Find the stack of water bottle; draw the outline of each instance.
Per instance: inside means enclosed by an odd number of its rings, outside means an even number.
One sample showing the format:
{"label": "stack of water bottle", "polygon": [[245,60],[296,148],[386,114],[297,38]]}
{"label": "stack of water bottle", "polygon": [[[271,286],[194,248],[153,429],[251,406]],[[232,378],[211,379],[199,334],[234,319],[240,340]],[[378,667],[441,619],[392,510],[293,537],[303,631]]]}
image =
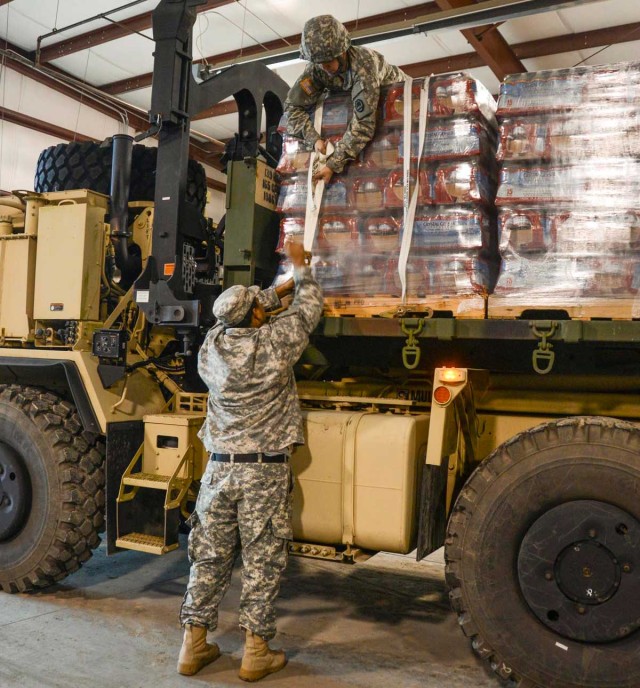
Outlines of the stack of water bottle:
{"label": "stack of water bottle", "polygon": [[548,71],[509,76],[502,85],[497,109],[500,123],[499,160],[503,161],[497,198],[502,268],[495,292],[503,304],[534,306],[571,306],[591,300],[634,298],[640,286],[640,99],[640,63],[633,63]]}
{"label": "stack of water bottle", "polygon": [[[495,100],[480,83],[462,73],[429,78],[426,85],[428,98],[420,111],[422,80],[413,80],[409,118],[404,108],[405,84],[387,86],[381,93],[375,136],[362,153],[327,185],[321,205],[314,250],[314,270],[327,296],[353,297],[374,305],[385,297],[401,296],[399,259],[407,208],[404,187],[405,136],[411,135],[409,177],[411,193],[419,182],[417,209],[409,226],[410,252],[404,268],[407,298],[468,296],[489,291],[493,285],[498,259],[494,202],[497,184]],[[285,137],[280,165],[281,189],[278,208],[282,215],[281,244],[287,236],[301,238],[304,233],[310,153],[299,140]],[[352,117],[350,94],[327,97],[323,104],[321,135],[329,140],[340,138]],[[422,151],[419,144],[419,119],[427,123]]]}

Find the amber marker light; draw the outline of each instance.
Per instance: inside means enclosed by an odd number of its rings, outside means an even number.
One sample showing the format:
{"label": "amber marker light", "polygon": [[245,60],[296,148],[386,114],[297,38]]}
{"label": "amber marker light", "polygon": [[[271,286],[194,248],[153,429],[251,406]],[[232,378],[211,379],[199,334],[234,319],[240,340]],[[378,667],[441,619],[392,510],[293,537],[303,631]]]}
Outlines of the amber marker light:
{"label": "amber marker light", "polygon": [[438,386],[434,391],[433,395],[433,399],[439,404],[444,405],[448,403],[451,399],[451,392],[447,387],[443,386]]}
{"label": "amber marker light", "polygon": [[440,381],[444,383],[451,384],[460,383],[465,381],[466,377],[466,371],[462,369],[454,368],[446,368],[440,371],[439,377]]}

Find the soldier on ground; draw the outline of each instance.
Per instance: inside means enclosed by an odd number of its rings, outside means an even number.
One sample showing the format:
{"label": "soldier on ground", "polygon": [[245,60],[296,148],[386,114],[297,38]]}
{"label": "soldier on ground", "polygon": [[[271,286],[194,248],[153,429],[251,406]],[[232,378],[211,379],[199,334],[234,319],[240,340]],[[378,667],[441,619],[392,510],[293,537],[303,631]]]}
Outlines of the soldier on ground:
{"label": "soldier on ground", "polygon": [[[321,291],[305,261],[302,244],[287,243],[284,247],[294,267],[293,279],[278,287],[262,291],[257,287],[232,286],[216,300],[213,311],[218,323],[209,331],[199,354],[198,371],[209,389],[208,413],[199,435],[211,456],[202,479],[189,538],[190,577],[180,614],[185,635],[178,662],[178,673],[192,675],[221,655],[217,645],[206,643],[207,631],[217,628],[218,607],[228,587],[237,553],[241,552],[243,565],[239,621],[246,634],[240,679],[255,681],[286,666],[285,653],[269,649],[268,641],[276,635],[275,601],[286,562],[288,542],[291,538],[291,477],[289,458],[293,445],[305,442],[293,369],[319,320],[323,304]],[[280,297],[295,291],[292,306],[267,322],[266,311],[280,308]]]}
{"label": "soldier on ground", "polygon": [[337,142],[333,153],[313,177],[328,182],[334,172],[341,172],[349,160],[353,160],[374,136],[380,87],[391,83],[404,81],[407,77],[399,68],[388,64],[380,53],[366,47],[352,46],[347,29],[331,15],[322,15],[306,21],[303,31],[301,43],[301,56],[310,63],[290,90],[285,105],[287,117],[287,134],[303,139],[309,148],[314,148],[317,153],[326,154],[327,143],[315,129],[308,112],[327,92],[339,92],[350,91],[353,104],[353,116],[341,140]]}

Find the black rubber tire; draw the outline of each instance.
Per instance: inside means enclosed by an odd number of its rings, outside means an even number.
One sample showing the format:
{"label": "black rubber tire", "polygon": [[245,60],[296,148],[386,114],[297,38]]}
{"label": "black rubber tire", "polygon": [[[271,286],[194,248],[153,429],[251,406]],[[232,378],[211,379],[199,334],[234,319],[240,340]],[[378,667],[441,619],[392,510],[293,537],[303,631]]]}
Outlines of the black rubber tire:
{"label": "black rubber tire", "polygon": [[575,417],[544,424],[516,436],[501,446],[479,466],[461,491],[449,521],[446,543],[446,577],[452,603],[464,633],[471,638],[473,648],[509,686],[521,688],[638,688],[640,684],[640,630],[615,642],[596,644],[571,641],[556,634],[533,615],[522,595],[517,574],[517,556],[524,535],[537,518],[558,505],[575,500],[599,500],[623,509],[640,520],[638,489],[640,482],[640,429],[637,425],[609,418]]}
{"label": "black rubber tire", "polygon": [[[60,191],[86,188],[106,195],[110,193],[112,146],[108,140],[101,144],[90,142],[75,142],[53,146],[42,151],[37,162],[34,184],[35,191],[40,192]],[[140,145],[133,145],[129,201],[154,201],[157,148]],[[197,205],[201,212],[205,209],[207,192],[206,175],[204,168],[194,160],[188,160],[186,198]]]}
{"label": "black rubber tire", "polygon": [[104,530],[105,483],[104,472],[105,449],[102,440],[85,434],[74,405],[51,393],[37,388],[14,385],[0,385],[0,442],[6,443],[22,457],[29,474],[32,492],[29,514],[21,530],[10,539],[0,542],[0,589],[10,593],[22,592],[51,585],[78,569],[100,542],[99,534]]}
{"label": "black rubber tire", "polygon": [[93,142],[73,142],[66,144],[57,144],[42,151],[37,161],[34,184],[34,190],[40,192],[61,191],[85,188],[104,194],[109,194],[111,170],[111,146],[101,146]]}
{"label": "black rubber tire", "polygon": [[201,164],[191,158],[188,162],[186,197],[195,203],[200,210],[203,212],[207,201],[207,186],[206,173],[204,168]]}

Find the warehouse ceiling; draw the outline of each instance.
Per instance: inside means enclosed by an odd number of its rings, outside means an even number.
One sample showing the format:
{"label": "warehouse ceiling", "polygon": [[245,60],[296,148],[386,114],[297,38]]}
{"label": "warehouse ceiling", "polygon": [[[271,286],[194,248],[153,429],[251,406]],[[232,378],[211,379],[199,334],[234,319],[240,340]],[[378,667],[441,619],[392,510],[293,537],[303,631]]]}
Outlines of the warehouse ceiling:
{"label": "warehouse ceiling", "polygon": [[[496,94],[506,73],[635,60],[640,57],[640,2],[636,0],[589,0],[553,3],[547,0],[437,0],[428,3],[415,0],[325,0],[321,5],[303,0],[207,0],[199,9],[194,31],[194,59],[212,67],[225,66],[240,61],[269,58],[271,68],[291,85],[305,65],[295,56],[303,23],[316,13],[331,13],[347,25],[361,43],[374,48],[414,77],[465,69]],[[150,105],[153,52],[151,14],[158,0],[0,0],[0,43],[2,64],[109,111],[107,97],[127,108],[129,123],[140,131],[146,127],[146,111]],[[191,124],[198,159],[217,165],[222,142],[234,135],[237,119],[234,102],[224,102],[212,108]],[[468,14],[493,7],[499,10],[492,23],[477,24]],[[511,19],[512,14],[526,5],[536,12]],[[462,21],[473,26],[459,29]],[[9,116],[2,107],[2,117]]]}

